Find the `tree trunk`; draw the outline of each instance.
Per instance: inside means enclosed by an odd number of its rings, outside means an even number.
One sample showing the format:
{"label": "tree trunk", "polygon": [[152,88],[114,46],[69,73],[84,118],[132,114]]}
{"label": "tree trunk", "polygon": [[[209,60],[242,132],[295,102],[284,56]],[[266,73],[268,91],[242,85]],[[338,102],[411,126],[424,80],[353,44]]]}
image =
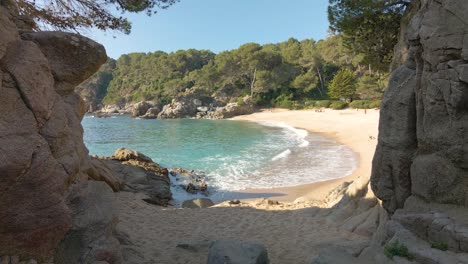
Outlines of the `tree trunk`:
{"label": "tree trunk", "polygon": [[253,99],[254,90],[254,86],[256,78],[256,74],[257,70],[255,67],[253,77],[251,84],[251,96]]}
{"label": "tree trunk", "polygon": [[319,92],[321,96],[322,97],[323,97],[324,85],[323,79],[318,66],[316,67],[319,78],[321,84],[321,88],[319,88]]}

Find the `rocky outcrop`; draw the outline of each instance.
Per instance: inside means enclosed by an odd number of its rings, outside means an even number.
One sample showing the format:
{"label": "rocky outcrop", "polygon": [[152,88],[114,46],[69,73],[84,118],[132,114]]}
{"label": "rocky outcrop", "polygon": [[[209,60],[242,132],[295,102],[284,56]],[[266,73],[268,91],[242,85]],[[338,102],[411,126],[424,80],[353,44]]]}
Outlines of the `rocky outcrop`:
{"label": "rocky outcrop", "polygon": [[[112,157],[94,157],[93,162],[101,163],[106,168],[112,172],[112,179],[104,178],[104,181],[111,186],[115,186],[124,191],[137,192],[145,193],[148,197],[144,199],[146,202],[157,205],[166,206],[172,198],[172,194],[170,190],[170,184],[169,173],[167,169],[160,166],[151,160],[152,159],[139,152],[123,148],[119,148]],[[109,175],[106,173],[102,173],[99,175]]]}
{"label": "rocky outcrop", "polygon": [[83,99],[85,103],[85,108],[87,112],[91,113],[99,110],[102,106],[102,99],[106,96],[108,87],[113,77],[112,73],[116,66],[116,61],[110,58],[108,58],[107,62],[103,65],[101,67],[98,72],[97,72],[84,82],[77,86],[75,90]]}
{"label": "rocky outcrop", "polygon": [[158,118],[164,119],[179,118],[190,117],[194,117],[197,113],[197,107],[208,106],[213,107],[215,103],[211,97],[203,90],[197,89],[189,89],[178,96],[174,98],[170,104],[164,106],[161,112],[159,113]]}
{"label": "rocky outcrop", "polygon": [[[56,255],[55,263],[91,263],[102,259],[110,263],[119,263],[119,246],[112,237],[112,231],[116,215],[112,212],[101,214],[105,208],[112,208],[113,198],[112,190],[104,183],[88,182],[89,172],[93,167],[83,142],[83,130],[80,123],[85,111],[83,102],[73,88],[94,73],[105,61],[107,56],[103,47],[89,39],[76,34],[57,32],[31,32],[23,22],[21,30],[16,27],[18,16],[14,9],[8,10],[2,6],[8,1],[0,1],[0,104],[0,174],[2,178],[0,185],[0,256],[17,256],[19,261],[33,259],[49,262]],[[61,252],[65,252],[66,260],[61,258]],[[58,247],[64,251],[56,251]],[[76,251],[70,252],[71,247]]]}
{"label": "rocky outcrop", "polygon": [[154,116],[158,117],[157,116],[159,113],[160,106],[157,103],[149,101],[144,101],[137,103],[133,106],[132,113],[131,112],[132,117],[140,117],[151,118]]}
{"label": "rocky outcrop", "polygon": [[468,62],[468,18],[466,14],[468,4],[462,0],[442,1],[421,1],[418,11],[411,20],[406,30],[406,42],[409,51],[408,60],[393,73],[382,103],[378,146],[373,162],[372,187],[376,195],[383,200],[384,207],[391,212],[403,207],[405,200],[412,195],[429,202],[468,206],[468,144],[468,80],[467,76]]}
{"label": "rocky outcrop", "polygon": [[[389,222],[382,228],[384,235],[373,241],[375,245],[363,251],[358,259],[381,263],[408,263],[410,258],[413,263],[468,263],[467,247],[468,221],[466,217],[468,202],[468,80],[465,68],[468,68],[468,2],[461,0],[440,1],[436,0],[413,1],[408,22],[402,30],[404,34],[398,46],[396,60],[388,88],[384,95],[380,115],[379,140],[373,163],[371,186],[376,196],[382,200],[383,207],[392,215]],[[389,255],[402,253],[392,249],[397,245],[405,250],[404,255],[390,260]],[[386,256],[381,246],[385,248]]]}
{"label": "rocky outcrop", "polygon": [[254,105],[242,103],[244,104],[234,103],[230,103],[223,107],[218,107],[211,111],[199,111],[197,114],[197,118],[208,119],[220,119],[231,118],[235,116],[242,115],[252,114],[255,110],[253,106]]}

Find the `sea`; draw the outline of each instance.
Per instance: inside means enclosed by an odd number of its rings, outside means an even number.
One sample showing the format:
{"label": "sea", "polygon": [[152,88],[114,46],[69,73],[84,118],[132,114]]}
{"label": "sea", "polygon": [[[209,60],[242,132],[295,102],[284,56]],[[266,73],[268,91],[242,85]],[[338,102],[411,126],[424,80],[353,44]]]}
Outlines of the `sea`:
{"label": "sea", "polygon": [[[247,189],[269,189],[277,187],[290,187],[343,177],[351,174],[357,165],[357,157],[351,149],[329,138],[278,122],[258,122],[227,120],[209,120],[187,119],[161,120],[137,119],[124,115],[107,118],[96,118],[91,114],[85,116],[82,122],[84,130],[84,141],[91,155],[110,156],[120,147],[136,150],[148,156],[162,166],[169,168],[182,168],[196,171],[206,176],[206,182],[209,187],[210,198],[216,202],[232,199],[254,198],[242,192]],[[188,194],[177,183],[175,178],[171,176],[173,197],[177,202],[203,196]]]}

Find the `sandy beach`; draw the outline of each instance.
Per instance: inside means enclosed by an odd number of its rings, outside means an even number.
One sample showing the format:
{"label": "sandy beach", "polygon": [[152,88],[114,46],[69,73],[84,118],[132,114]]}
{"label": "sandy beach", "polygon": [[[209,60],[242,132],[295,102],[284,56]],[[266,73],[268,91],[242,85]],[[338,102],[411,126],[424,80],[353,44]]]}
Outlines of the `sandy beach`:
{"label": "sandy beach", "polygon": [[334,139],[337,143],[346,145],[353,150],[357,157],[358,161],[357,167],[352,174],[342,178],[303,185],[294,187],[266,189],[254,189],[246,190],[247,193],[271,193],[275,195],[274,199],[279,201],[292,202],[298,198],[305,200],[321,200],[327,195],[329,191],[343,182],[348,181],[353,181],[360,177],[367,179],[370,177],[372,160],[377,142],[379,110],[357,110],[353,109],[343,110],[333,110],[327,109],[322,112],[317,112],[314,110],[291,111],[282,109],[275,109],[271,110],[265,109],[263,111],[249,115],[235,117],[233,120],[266,121],[283,122],[294,127],[307,130],[312,133],[318,133],[330,138]]}
{"label": "sandy beach", "polygon": [[[267,121],[279,121],[333,138],[338,142],[349,146],[359,157],[359,165],[352,175],[340,179],[288,188],[261,190],[249,190],[249,192],[267,193],[280,192],[286,195],[282,200],[293,201],[298,197],[305,196],[307,201],[288,203],[259,199],[238,205],[220,204],[206,209],[189,209],[167,208],[151,205],[143,201],[143,194],[125,192],[117,193],[120,211],[117,229],[128,243],[123,246],[125,262],[129,264],[155,263],[166,264],[182,263],[199,264],[206,263],[209,242],[217,240],[236,240],[260,243],[266,246],[271,264],[306,264],[323,249],[333,246],[340,246],[359,251],[369,243],[369,235],[356,233],[350,224],[356,221],[343,225],[351,215],[343,212],[337,212],[318,201],[313,201],[325,196],[329,191],[344,181],[351,181],[362,175],[364,179],[369,176],[376,140],[370,140],[369,136],[376,137],[379,112],[375,110],[362,111],[348,110],[337,111],[329,110],[319,113],[312,110],[305,111],[267,110],[253,115],[237,117],[238,120]],[[180,247],[181,243],[187,246]]]}

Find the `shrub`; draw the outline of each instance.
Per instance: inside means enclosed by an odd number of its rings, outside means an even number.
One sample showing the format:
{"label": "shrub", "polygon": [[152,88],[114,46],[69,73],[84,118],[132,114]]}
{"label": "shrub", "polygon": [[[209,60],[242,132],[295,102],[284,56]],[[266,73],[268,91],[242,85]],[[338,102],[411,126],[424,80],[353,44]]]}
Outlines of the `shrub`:
{"label": "shrub", "polygon": [[393,259],[394,256],[398,256],[407,258],[407,259],[411,260],[414,258],[413,257],[409,252],[408,248],[403,244],[402,245],[399,241],[395,241],[395,242],[387,244],[384,249],[384,253],[388,258]]}
{"label": "shrub", "polygon": [[448,244],[443,242],[436,242],[432,244],[431,247],[437,249],[441,250],[442,251],[447,251],[448,249]]}
{"label": "shrub", "polygon": [[280,108],[292,109],[293,107],[293,103],[294,105],[293,101],[292,101],[288,99],[285,99],[279,102],[277,102],[276,106]]}
{"label": "shrub", "polygon": [[369,108],[373,109],[374,108],[380,108],[381,104],[381,100],[375,100],[377,101],[373,101],[369,104]]}
{"label": "shrub", "polygon": [[245,105],[245,103],[243,97],[239,97],[236,99],[236,103],[240,106]]}
{"label": "shrub", "polygon": [[277,97],[277,98],[273,100],[275,107],[291,109],[293,108],[294,103],[292,100],[292,95],[286,95],[284,94]]}
{"label": "shrub", "polygon": [[361,109],[369,109],[370,107],[371,102],[366,100],[356,100],[352,102],[348,105],[352,108]]}
{"label": "shrub", "polygon": [[335,110],[341,110],[347,107],[349,105],[345,102],[341,101],[335,101],[330,104],[330,108],[331,108]]}
{"label": "shrub", "polygon": [[319,100],[321,101],[316,101],[314,105],[314,106],[318,107],[322,107],[326,108],[330,107],[331,102],[328,100]]}

